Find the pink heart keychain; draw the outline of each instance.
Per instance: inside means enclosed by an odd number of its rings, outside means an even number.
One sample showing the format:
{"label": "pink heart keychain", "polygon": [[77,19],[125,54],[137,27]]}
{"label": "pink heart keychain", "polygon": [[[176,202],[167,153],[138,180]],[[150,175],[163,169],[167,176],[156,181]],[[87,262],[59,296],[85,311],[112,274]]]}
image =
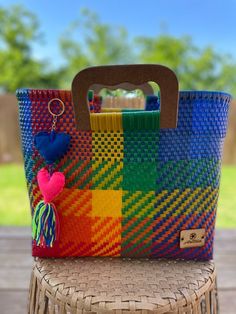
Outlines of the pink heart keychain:
{"label": "pink heart keychain", "polygon": [[39,187],[44,199],[45,203],[50,203],[57,196],[61,193],[64,187],[65,183],[65,177],[63,173],[59,172],[54,172],[51,176],[49,173],[47,169],[46,168],[42,168],[38,173],[37,175],[37,179]]}

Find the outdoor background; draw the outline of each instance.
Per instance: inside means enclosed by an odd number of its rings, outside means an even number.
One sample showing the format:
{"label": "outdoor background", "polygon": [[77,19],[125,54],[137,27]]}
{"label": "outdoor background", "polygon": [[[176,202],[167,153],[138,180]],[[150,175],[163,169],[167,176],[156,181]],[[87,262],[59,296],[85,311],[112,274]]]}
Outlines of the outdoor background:
{"label": "outdoor background", "polygon": [[[103,64],[142,63],[160,63],[171,67],[177,74],[182,89],[224,90],[236,97],[236,42],[235,38],[236,0],[216,1],[165,1],[148,0],[144,1],[117,1],[48,1],[44,0],[6,1],[0,0],[0,225],[30,225],[30,212],[24,176],[17,117],[17,104],[14,94],[16,89],[21,87],[52,88],[70,89],[70,84],[74,75],[84,67]],[[229,130],[226,141],[222,173],[222,179],[217,222],[217,226],[223,228],[236,227],[236,103],[232,102],[229,120]]]}

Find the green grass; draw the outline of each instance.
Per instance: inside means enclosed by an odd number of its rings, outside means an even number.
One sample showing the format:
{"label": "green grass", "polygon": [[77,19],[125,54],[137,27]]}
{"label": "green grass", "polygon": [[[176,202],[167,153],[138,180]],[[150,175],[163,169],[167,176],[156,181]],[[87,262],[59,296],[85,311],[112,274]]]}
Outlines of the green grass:
{"label": "green grass", "polygon": [[0,168],[0,216],[0,225],[30,225],[30,209],[24,174],[23,165],[14,165],[10,164],[8,165],[1,165]]}
{"label": "green grass", "polygon": [[[20,165],[0,165],[0,172],[0,225],[30,225],[30,211],[28,197],[24,175],[23,167]],[[224,166],[222,170],[222,177],[220,191],[220,195],[217,218],[217,227],[226,228],[236,228],[236,183],[236,166]]]}
{"label": "green grass", "polygon": [[220,190],[219,200],[218,205],[217,217],[216,224],[217,222],[217,227],[226,228],[235,228],[236,226],[236,166],[223,166],[222,171]]}

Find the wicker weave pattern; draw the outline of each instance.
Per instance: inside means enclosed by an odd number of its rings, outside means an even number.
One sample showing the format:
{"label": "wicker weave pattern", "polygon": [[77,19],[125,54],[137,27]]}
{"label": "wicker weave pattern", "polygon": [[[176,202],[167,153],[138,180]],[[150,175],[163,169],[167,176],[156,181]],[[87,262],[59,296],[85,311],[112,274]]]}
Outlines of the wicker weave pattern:
{"label": "wicker weave pattern", "polygon": [[[195,258],[208,260],[212,258],[214,226],[218,195],[222,149],[227,123],[227,114],[230,97],[219,93],[180,93],[178,128],[171,130],[159,130],[159,111],[146,111],[133,112],[129,110],[122,112],[91,114],[92,131],[78,131],[75,127],[70,93],[65,91],[49,91],[23,90],[18,93],[26,175],[32,210],[41,199],[36,180],[37,172],[46,164],[33,146],[33,135],[40,131],[50,129],[52,121],[47,109],[47,102],[56,96],[65,102],[65,112],[62,118],[58,120],[57,131],[69,133],[72,138],[70,148],[64,157],[55,164],[55,170],[64,172],[66,179],[66,187],[54,202],[60,216],[61,231],[60,240],[52,249],[38,248],[33,243],[33,255],[43,257],[86,256],[90,255],[121,256],[173,257],[191,259]],[[179,234],[182,229],[206,228],[206,243],[203,248],[179,249]],[[155,108],[159,107],[158,101]]]}
{"label": "wicker weave pattern", "polygon": [[217,308],[215,289],[215,268],[213,262],[187,262],[179,261],[136,259],[132,260],[124,259],[81,258],[77,259],[37,260],[32,275],[29,310],[30,314],[46,313],[50,307],[53,313],[67,313],[124,313],[137,313],[141,314],[154,313],[159,314],[164,313],[175,314],[179,313],[194,314],[216,314]]}

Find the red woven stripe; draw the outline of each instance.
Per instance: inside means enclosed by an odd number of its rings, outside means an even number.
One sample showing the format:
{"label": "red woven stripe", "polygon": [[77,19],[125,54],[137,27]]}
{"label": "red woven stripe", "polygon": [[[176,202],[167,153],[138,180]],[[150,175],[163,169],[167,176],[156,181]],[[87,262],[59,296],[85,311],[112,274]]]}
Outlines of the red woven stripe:
{"label": "red woven stripe", "polygon": [[[67,179],[66,181],[66,185],[69,186],[74,180],[73,188],[79,188],[83,187],[83,189],[89,190],[92,186],[92,176],[91,178],[92,171],[92,167],[90,167],[90,161],[89,159],[85,160],[82,161],[77,158],[76,159],[72,159],[66,168],[64,168],[64,173]],[[62,168],[63,166],[67,161],[68,164],[68,158],[67,157],[63,158],[58,165],[58,169]],[[85,185],[84,186],[84,182],[88,180],[91,177],[90,181]],[[87,171],[83,171],[87,168],[88,167]],[[74,169],[73,170],[73,171],[70,170]],[[83,175],[80,174],[83,173]]]}

